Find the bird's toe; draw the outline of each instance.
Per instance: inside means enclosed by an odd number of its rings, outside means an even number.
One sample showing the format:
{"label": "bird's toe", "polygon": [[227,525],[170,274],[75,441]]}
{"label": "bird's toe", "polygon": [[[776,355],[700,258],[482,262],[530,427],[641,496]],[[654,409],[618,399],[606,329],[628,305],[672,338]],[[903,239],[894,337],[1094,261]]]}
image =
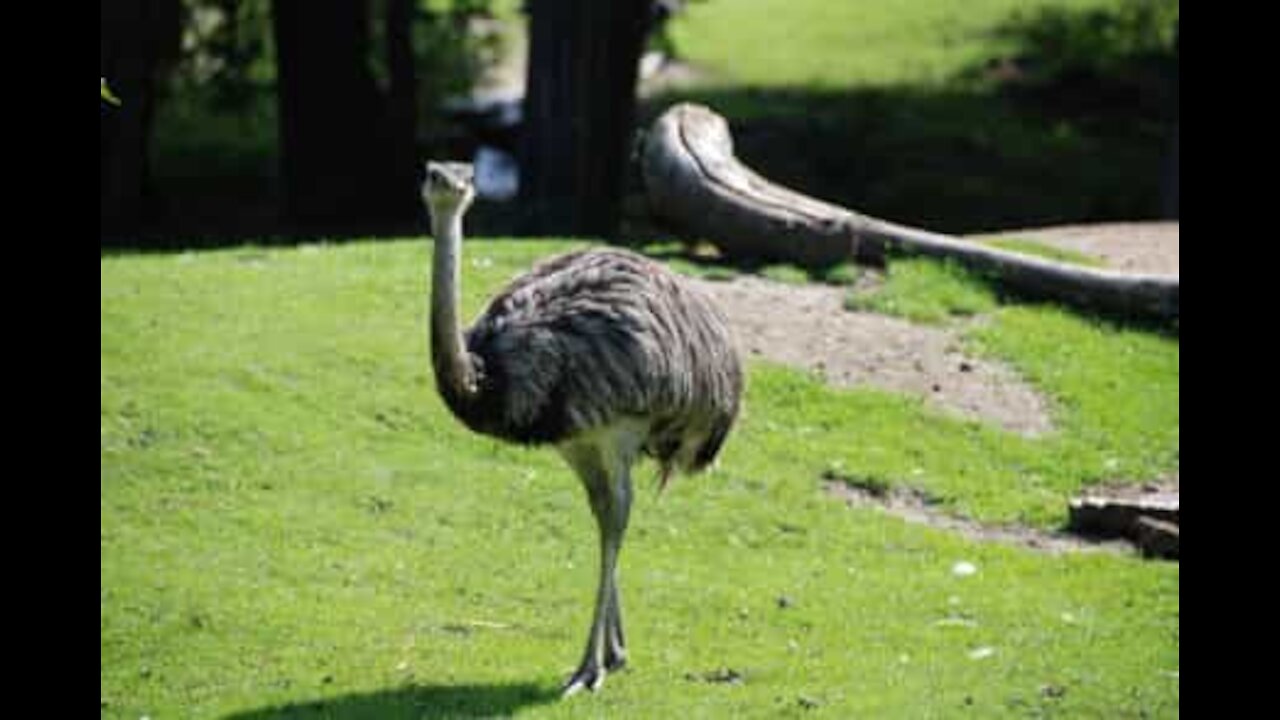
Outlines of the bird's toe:
{"label": "bird's toe", "polygon": [[562,690],[562,697],[570,697],[585,688],[593,692],[597,691],[603,684],[606,673],[604,668],[596,666],[583,666],[576,671],[565,683]]}
{"label": "bird's toe", "polygon": [[605,669],[611,673],[619,670],[625,667],[627,663],[627,659],[625,650],[620,649],[611,649],[606,652],[605,659]]}

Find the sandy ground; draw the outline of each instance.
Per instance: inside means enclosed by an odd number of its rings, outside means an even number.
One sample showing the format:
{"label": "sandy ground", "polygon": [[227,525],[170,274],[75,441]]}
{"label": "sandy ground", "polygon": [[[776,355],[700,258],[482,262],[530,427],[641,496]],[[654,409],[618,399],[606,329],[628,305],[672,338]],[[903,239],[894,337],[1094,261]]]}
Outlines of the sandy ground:
{"label": "sandy ground", "polygon": [[1179,275],[1179,222],[1116,223],[1061,226],[1007,231],[996,235],[1023,238],[1098,258],[1109,268],[1132,272]]}
{"label": "sandy ground", "polygon": [[832,384],[840,386],[868,386],[918,395],[936,408],[970,418],[991,421],[1008,430],[1032,436],[1052,429],[1046,401],[1008,367],[999,363],[968,356],[960,350],[956,332],[871,313],[845,311],[842,306],[845,290],[836,287],[787,285],[755,277],[743,277],[730,282],[701,281],[701,286],[712,295],[729,317],[744,355],[815,371]]}
{"label": "sandy ground", "polygon": [[[844,311],[842,304],[844,290],[835,287],[786,285],[756,277],[741,277],[729,282],[699,281],[729,315],[744,354],[816,372],[837,386],[868,386],[918,395],[939,410],[990,422],[1009,430],[1031,436],[1053,430],[1048,403],[1014,371],[1001,363],[968,356],[961,350],[958,335],[963,328],[935,328],[870,313]],[[1132,272],[1178,273],[1178,222],[1065,226],[1011,231],[1012,235],[1070,249],[1099,258],[1105,266]]]}

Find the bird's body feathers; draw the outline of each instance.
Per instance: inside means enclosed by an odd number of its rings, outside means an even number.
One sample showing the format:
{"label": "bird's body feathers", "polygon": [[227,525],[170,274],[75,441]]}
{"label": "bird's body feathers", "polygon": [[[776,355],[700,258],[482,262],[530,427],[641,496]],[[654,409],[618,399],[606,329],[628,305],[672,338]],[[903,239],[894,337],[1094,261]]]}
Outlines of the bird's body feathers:
{"label": "bird's body feathers", "polygon": [[675,467],[694,472],[712,461],[737,414],[742,375],[728,327],[722,315],[702,293],[659,264],[635,253],[616,249],[591,249],[551,258],[517,279],[498,295],[465,334],[466,347],[476,372],[478,392],[468,403],[444,393],[455,414],[475,431],[526,444],[561,443],[617,422],[643,421],[643,450],[661,463],[665,474]]}

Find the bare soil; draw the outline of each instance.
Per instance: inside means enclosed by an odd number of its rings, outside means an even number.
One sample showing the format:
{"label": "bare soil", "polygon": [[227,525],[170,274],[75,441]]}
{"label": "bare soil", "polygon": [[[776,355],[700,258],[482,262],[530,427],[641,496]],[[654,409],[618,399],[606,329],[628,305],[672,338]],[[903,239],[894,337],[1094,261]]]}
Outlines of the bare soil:
{"label": "bare soil", "polygon": [[1053,429],[1048,402],[1009,367],[993,361],[965,355],[954,330],[914,324],[907,321],[872,313],[847,311],[842,306],[845,289],[813,285],[797,286],[746,275],[729,282],[699,281],[728,315],[744,355],[813,371],[835,386],[869,386],[923,397],[932,407],[964,417],[992,422],[1007,430],[1033,436]]}
{"label": "bare soil", "polygon": [[1136,550],[1133,543],[1124,539],[1109,539],[1103,540],[1076,535],[1062,530],[1042,530],[1019,525],[991,525],[953,516],[933,506],[933,502],[925,493],[910,489],[883,492],[851,486],[843,481],[828,479],[823,486],[828,494],[852,507],[878,507],[888,513],[914,523],[924,524],[958,533],[970,539],[1014,545],[1048,553],[1087,552],[1132,553]]}
{"label": "bare soil", "polygon": [[[730,281],[697,281],[728,314],[744,354],[816,372],[828,382],[838,386],[868,386],[917,395],[941,411],[990,422],[1008,430],[1032,436],[1053,430],[1049,402],[1010,368],[998,362],[965,355],[957,338],[964,326],[936,328],[871,313],[846,311],[843,307],[843,288],[785,284],[747,275]],[[1007,234],[1069,249],[1098,258],[1107,267],[1133,272],[1178,273],[1178,222],[1080,225],[1012,231]]]}
{"label": "bare soil", "polygon": [[1139,222],[1074,225],[1006,231],[995,235],[1027,239],[1066,250],[1075,251],[1101,260],[1105,267],[1122,271],[1172,275],[1179,275],[1179,222]]}

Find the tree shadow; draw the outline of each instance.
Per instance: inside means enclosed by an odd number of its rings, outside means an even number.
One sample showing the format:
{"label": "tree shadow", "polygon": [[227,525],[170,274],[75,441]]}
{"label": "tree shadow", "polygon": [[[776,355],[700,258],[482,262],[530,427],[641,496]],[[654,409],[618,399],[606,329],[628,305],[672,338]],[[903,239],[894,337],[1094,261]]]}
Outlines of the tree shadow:
{"label": "tree shadow", "polygon": [[345,720],[379,720],[457,718],[507,717],[523,708],[550,703],[560,696],[553,687],[529,683],[494,684],[426,685],[411,685],[395,689],[366,693],[356,693],[329,698],[278,705],[227,716],[224,720],[313,720],[317,718],[331,718]]}
{"label": "tree shadow", "polygon": [[[1178,96],[1177,46],[1168,38],[1176,3],[1124,3],[1119,10],[1019,12],[989,31],[1001,40],[992,53],[952,77],[933,82],[871,87],[758,87],[727,85],[681,88],[642,99],[636,125],[641,131],[672,104],[687,100],[705,104],[728,119],[738,157],[762,175],[799,191],[885,219],[947,233],[982,232],[1052,224],[1151,219],[1163,216],[1162,175],[1174,141]],[[232,131],[211,127],[199,143],[183,134],[155,149],[165,170],[149,226],[116,244],[182,249],[243,243],[295,244],[317,238],[424,235],[424,213],[373,227],[369,223],[299,232],[279,216],[279,188],[269,156],[273,141],[226,138]],[[519,202],[478,202],[467,218],[469,235],[517,235],[527,209]],[[679,236],[649,217],[638,170],[632,167],[623,239]],[[480,140],[463,131],[438,129],[417,150],[422,157],[469,157]]]}

